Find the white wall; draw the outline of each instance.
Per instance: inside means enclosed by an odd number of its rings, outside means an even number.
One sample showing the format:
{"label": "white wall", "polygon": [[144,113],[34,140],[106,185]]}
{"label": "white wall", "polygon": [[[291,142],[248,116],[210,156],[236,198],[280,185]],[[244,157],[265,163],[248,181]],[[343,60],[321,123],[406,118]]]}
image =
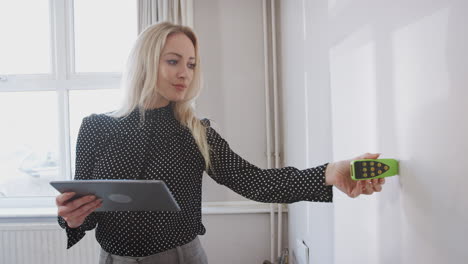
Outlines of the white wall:
{"label": "white wall", "polygon": [[[227,0],[197,0],[194,5],[194,27],[200,42],[201,63],[205,84],[204,88],[197,102],[197,110],[200,116],[204,116],[213,120],[215,129],[228,141],[232,149],[245,159],[260,167],[266,168],[265,112],[263,46],[262,0],[254,0],[231,1]],[[207,177],[203,183],[204,201],[214,201],[247,200],[241,196],[215,183],[211,178]]]}
{"label": "white wall", "polygon": [[[465,26],[468,21],[468,2],[460,0],[430,1],[328,0],[328,26],[316,21],[314,25],[322,25],[328,36],[331,103],[331,116],[333,160],[347,159],[365,152],[383,152],[383,157],[400,159],[400,176],[388,178],[382,193],[351,199],[335,190],[333,223],[334,229],[332,261],[319,262],[340,264],[355,263],[403,263],[466,263],[468,252],[465,248],[468,235],[468,197],[463,189],[468,183],[464,170],[468,141],[464,136],[468,133],[467,105],[468,59],[468,34]],[[308,24],[300,21],[300,1],[282,1],[284,15],[290,17],[291,21],[283,21],[283,40],[289,41],[290,45],[284,45],[285,74],[283,83],[307,87],[298,73],[305,72],[302,60],[320,60],[320,54],[301,57],[295,54],[312,46],[315,51],[321,50],[317,43],[301,48],[307,40],[300,40],[300,26]],[[305,220],[308,207],[297,207],[298,211],[290,207],[290,246],[294,248],[294,241],[313,226]],[[302,106],[301,91],[285,96],[285,116],[303,119],[307,109]],[[305,149],[298,143],[308,137],[302,131],[306,128],[297,122],[295,128],[302,132],[290,132],[284,136],[291,140],[291,153]],[[315,2],[303,18],[319,10],[322,2]],[[325,235],[316,230],[315,234],[327,239]],[[317,93],[317,87],[310,87],[309,91]],[[311,5],[310,1],[302,1],[303,6]],[[311,115],[324,113],[317,109]],[[322,15],[314,13],[317,20]],[[319,90],[327,85],[322,83]]]}
{"label": "white wall", "polygon": [[[206,235],[200,237],[203,246],[208,256],[209,263],[215,264],[220,263],[234,264],[243,263],[261,264],[265,260],[270,260],[270,244],[269,239],[270,235],[269,214],[265,213],[261,214],[243,214],[221,215],[203,215],[203,221],[207,229]],[[283,245],[287,246],[287,230],[288,222],[287,215],[283,215]]]}
{"label": "white wall", "polygon": [[[262,168],[266,168],[266,150],[264,73],[262,0],[244,0],[240,1],[222,0],[196,0],[194,4],[194,27],[200,42],[202,64],[205,80],[205,87],[197,103],[197,109],[201,115],[213,119],[217,130],[227,140],[234,151],[250,162]],[[252,214],[203,215],[203,221],[207,229],[206,235],[200,237],[207,253],[210,263],[261,263],[270,257],[270,222],[268,213]],[[205,175],[203,185],[203,201],[210,202],[247,200],[245,198],[216,183],[209,177]],[[283,245],[287,247],[287,213],[283,218]]]}
{"label": "white wall", "polygon": [[385,156],[400,159],[400,176],[388,178],[383,193],[370,197],[363,197],[353,200],[335,196],[335,263],[399,263],[406,264],[425,263],[465,263],[468,256],[466,245],[468,234],[468,197],[464,189],[468,182],[464,169],[468,150],[468,121],[467,114],[468,84],[467,26],[468,1],[405,1],[401,0],[389,1],[360,0],[356,1],[329,1],[330,37],[330,61],[334,155],[335,159],[348,158],[366,151],[382,152]]}
{"label": "white wall", "polygon": [[[283,119],[285,165],[304,169],[330,162],[332,157],[330,110],[330,103],[327,31],[327,0],[319,1],[279,1],[279,49]],[[295,263],[333,263],[333,204],[327,203],[299,202],[289,206],[289,244],[291,259]]]}

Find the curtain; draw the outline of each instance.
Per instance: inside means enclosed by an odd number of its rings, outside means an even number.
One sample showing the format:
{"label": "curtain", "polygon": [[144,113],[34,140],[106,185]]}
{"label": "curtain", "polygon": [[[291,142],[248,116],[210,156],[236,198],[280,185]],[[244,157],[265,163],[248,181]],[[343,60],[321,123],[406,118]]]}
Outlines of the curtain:
{"label": "curtain", "polygon": [[138,33],[140,33],[149,26],[158,22],[165,21],[171,22],[177,24],[188,26],[193,28],[193,0],[137,0],[138,6]]}

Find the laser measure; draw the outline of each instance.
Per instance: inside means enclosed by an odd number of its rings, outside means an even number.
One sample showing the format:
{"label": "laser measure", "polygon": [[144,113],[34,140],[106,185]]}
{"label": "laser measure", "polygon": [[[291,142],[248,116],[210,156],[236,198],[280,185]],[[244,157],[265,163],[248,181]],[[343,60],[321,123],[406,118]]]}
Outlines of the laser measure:
{"label": "laser measure", "polygon": [[365,180],[381,178],[397,175],[399,172],[399,162],[394,159],[363,159],[361,160],[355,160],[350,162],[351,176],[353,180]]}

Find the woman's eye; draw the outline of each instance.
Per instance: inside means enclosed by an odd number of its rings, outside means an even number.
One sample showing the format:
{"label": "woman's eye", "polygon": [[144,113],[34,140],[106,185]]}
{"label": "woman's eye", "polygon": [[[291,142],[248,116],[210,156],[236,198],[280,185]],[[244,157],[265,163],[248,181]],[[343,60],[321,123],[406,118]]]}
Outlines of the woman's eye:
{"label": "woman's eye", "polygon": [[175,60],[168,60],[167,62],[171,65],[176,65],[177,63],[177,61]]}
{"label": "woman's eye", "polygon": [[190,64],[187,66],[191,69],[194,69],[196,66],[196,64]]}

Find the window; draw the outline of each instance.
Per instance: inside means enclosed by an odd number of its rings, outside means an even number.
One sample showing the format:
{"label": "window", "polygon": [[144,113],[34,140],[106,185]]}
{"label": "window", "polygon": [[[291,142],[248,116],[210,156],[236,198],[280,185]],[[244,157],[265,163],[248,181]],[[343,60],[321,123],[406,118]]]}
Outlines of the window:
{"label": "window", "polygon": [[5,92],[0,95],[0,113],[2,124],[0,143],[1,147],[0,152],[0,197],[9,197],[35,195],[46,195],[51,193],[47,182],[56,178],[58,174],[58,144],[57,140],[58,136],[58,115],[55,91],[32,91],[30,92]]}
{"label": "window", "polygon": [[122,72],[126,57],[135,39],[128,36],[136,36],[137,32],[137,13],[135,1],[123,0],[118,1],[114,0],[75,0],[74,5],[74,22],[75,28],[74,32],[75,44],[75,65],[76,72]]}
{"label": "window", "polygon": [[50,17],[48,0],[27,1],[27,6],[24,1],[6,0],[0,1],[0,32],[3,34],[0,42],[0,74],[46,74],[51,72],[50,51],[50,44],[51,34],[49,18]]}
{"label": "window", "polygon": [[24,201],[43,201],[41,206],[53,206],[53,200],[57,193],[48,183],[52,180],[65,180],[73,178],[76,142],[77,134],[83,118],[93,113],[102,113],[114,110],[119,102],[119,89],[121,73],[132,45],[137,37],[137,2],[126,0],[31,0],[27,1],[3,0],[0,3],[0,29],[3,35],[0,45],[0,118],[1,125],[0,137],[0,207],[22,207],[33,206]]}

